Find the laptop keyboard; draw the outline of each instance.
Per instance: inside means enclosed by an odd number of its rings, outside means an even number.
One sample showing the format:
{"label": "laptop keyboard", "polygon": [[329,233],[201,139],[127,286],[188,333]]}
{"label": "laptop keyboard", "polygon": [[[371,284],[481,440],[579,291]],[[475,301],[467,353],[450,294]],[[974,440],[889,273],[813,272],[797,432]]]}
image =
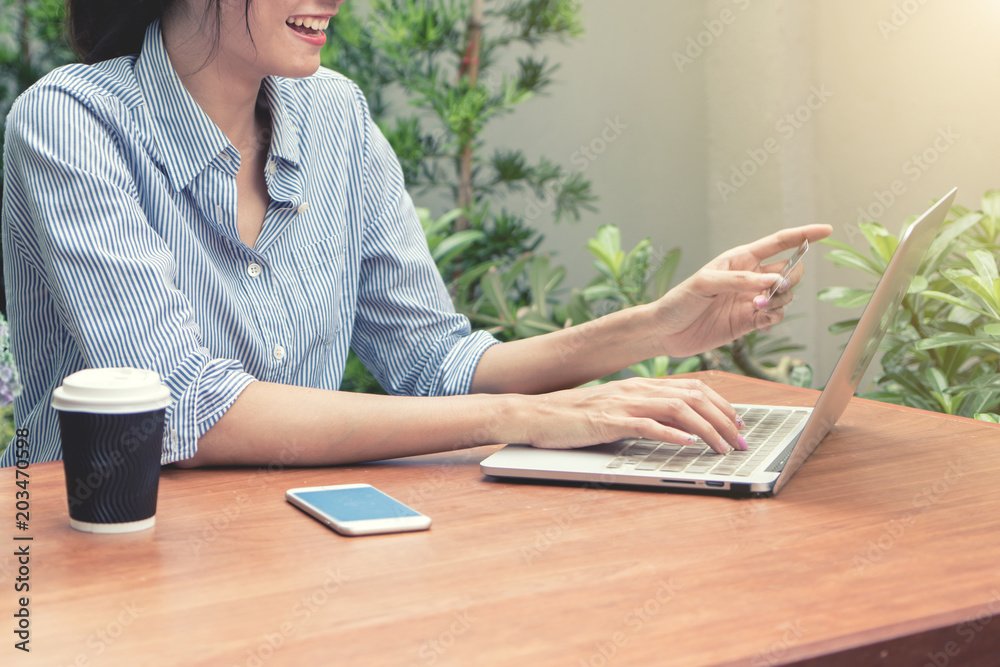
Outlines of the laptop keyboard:
{"label": "laptop keyboard", "polygon": [[605,466],[614,470],[632,466],[636,470],[719,475],[737,477],[748,477],[767,459],[786,437],[800,426],[809,414],[808,410],[743,406],[737,409],[747,428],[743,433],[748,445],[748,451],[735,450],[724,456],[712,451],[702,439],[691,445],[670,444],[644,439],[627,439],[623,441],[617,456]]}

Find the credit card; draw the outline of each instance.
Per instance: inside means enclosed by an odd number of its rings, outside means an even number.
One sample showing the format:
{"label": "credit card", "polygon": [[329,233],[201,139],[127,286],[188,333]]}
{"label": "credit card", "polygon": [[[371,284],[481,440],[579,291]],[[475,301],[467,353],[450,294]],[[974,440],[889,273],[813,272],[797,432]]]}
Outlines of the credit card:
{"label": "credit card", "polygon": [[767,296],[768,302],[775,295],[783,281],[787,278],[790,273],[808,250],[809,246],[808,240],[805,240],[788,260],[782,272],[781,279],[778,280]]}

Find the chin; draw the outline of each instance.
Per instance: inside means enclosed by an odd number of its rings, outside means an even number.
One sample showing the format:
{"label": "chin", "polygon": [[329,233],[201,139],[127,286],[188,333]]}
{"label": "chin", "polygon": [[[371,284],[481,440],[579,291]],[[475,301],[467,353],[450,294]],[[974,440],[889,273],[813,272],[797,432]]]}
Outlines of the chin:
{"label": "chin", "polygon": [[284,68],[284,71],[277,72],[278,75],[287,78],[295,78],[297,79],[306,78],[316,73],[320,66],[320,61],[317,59],[313,61],[300,63]]}

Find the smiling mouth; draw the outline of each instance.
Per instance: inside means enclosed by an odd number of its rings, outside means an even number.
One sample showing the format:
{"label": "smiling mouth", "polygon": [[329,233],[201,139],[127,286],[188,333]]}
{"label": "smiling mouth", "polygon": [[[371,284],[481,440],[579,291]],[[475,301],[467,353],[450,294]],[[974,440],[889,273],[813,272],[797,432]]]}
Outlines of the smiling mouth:
{"label": "smiling mouth", "polygon": [[324,32],[328,26],[330,19],[329,17],[308,17],[297,16],[286,19],[286,24],[292,29],[302,34],[310,36],[316,36]]}

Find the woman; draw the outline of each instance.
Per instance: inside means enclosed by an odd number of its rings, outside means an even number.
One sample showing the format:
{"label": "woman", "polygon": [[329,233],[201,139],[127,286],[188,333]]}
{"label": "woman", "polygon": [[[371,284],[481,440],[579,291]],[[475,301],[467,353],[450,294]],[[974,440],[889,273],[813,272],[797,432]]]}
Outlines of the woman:
{"label": "woman", "polygon": [[[30,430],[34,461],[60,457],[57,419],[48,402],[64,376],[86,367],[127,366],[155,369],[172,391],[162,461],[188,467],[225,464],[323,465],[389,458],[500,442],[564,449],[637,436],[678,443],[702,438],[718,453],[745,448],[737,413],[721,396],[697,381],[635,379],[587,388],[571,388],[655,355],[693,355],[780,320],[803,269],[798,267],[769,303],[764,295],[780,277],[764,259],[830,233],[823,224],[789,229],[725,253],[657,301],[545,336],[501,344],[454,312],[431,259],[393,152],[369,116],[363,95],[350,81],[318,66],[323,30],[343,0],[191,0],[102,3],[70,1],[70,30],[85,63],[53,71],[18,100],[8,117],[3,235],[13,347],[26,385],[16,407],[17,425]],[[394,397],[337,392],[349,344]]]}

